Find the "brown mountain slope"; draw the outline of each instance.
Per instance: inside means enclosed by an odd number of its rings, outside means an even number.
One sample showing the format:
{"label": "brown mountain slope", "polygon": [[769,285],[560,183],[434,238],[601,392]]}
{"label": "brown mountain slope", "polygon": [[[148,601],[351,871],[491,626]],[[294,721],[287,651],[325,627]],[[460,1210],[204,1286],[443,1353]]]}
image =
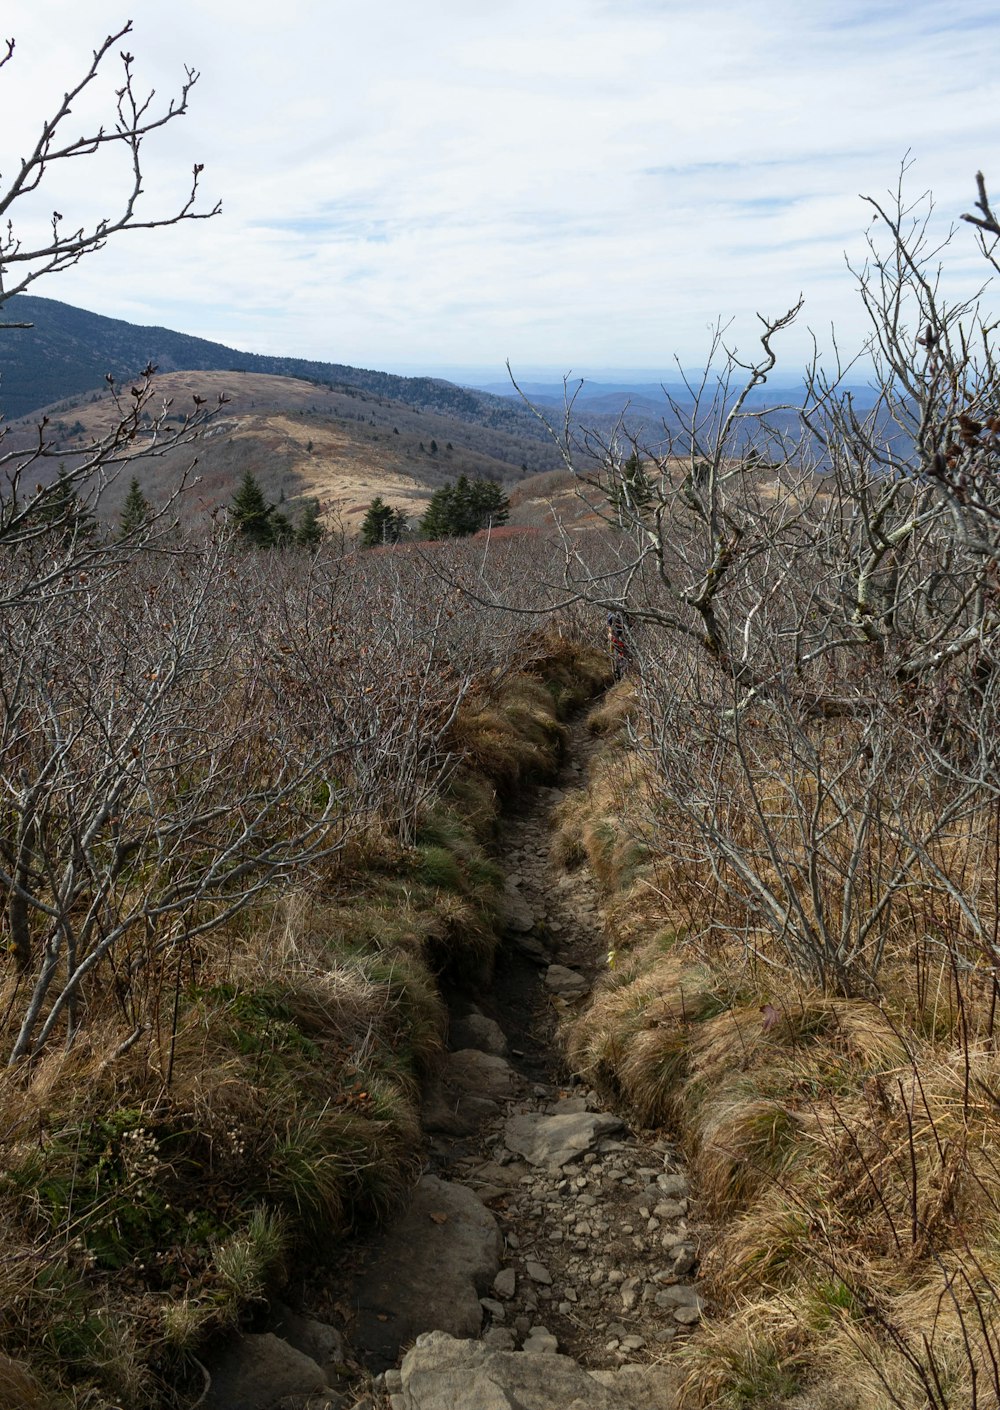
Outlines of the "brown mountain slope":
{"label": "brown mountain slope", "polygon": [[[242,475],[250,469],[271,501],[289,504],[291,514],[307,497],[320,499],[324,521],[353,535],[373,496],[380,495],[415,518],[421,514],[435,487],[462,474],[512,484],[529,476],[519,456],[532,452],[503,431],[468,424],[359,391],[329,387],[294,378],[241,372],[192,371],[166,373],[157,378],[158,395],[169,403],[169,416],[179,421],[192,407],[195,394],[213,405],[221,394],[228,400],[197,444],[152,460],[136,460],[135,474],[150,501],[163,500],[195,460],[192,488],[185,498],[184,518],[190,523],[227,505]],[[109,431],[117,419],[114,402],[106,389],[47,409],[46,439],[53,445],[46,464],[53,475],[60,462],[70,463],[91,439]],[[37,415],[9,425],[6,448],[27,445],[37,439]],[[132,476],[125,472],[102,499],[102,516],[115,518]]]}

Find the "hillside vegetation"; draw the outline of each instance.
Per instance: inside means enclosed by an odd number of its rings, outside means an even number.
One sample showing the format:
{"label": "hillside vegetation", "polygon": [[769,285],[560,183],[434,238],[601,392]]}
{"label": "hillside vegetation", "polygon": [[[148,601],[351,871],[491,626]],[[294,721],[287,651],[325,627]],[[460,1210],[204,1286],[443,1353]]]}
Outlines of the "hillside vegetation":
{"label": "hillside vegetation", "polygon": [[418,558],[403,550],[344,556],[241,552],[224,538],[163,556],[110,540],[82,549],[57,521],[6,560],[0,744],[9,781],[0,831],[8,960],[3,993],[5,1074],[0,1082],[3,1348],[0,1379],[7,1406],[185,1404],[200,1384],[200,1348],[269,1296],[306,1254],[391,1211],[420,1162],[419,1091],[443,1046],[442,975],[484,981],[491,967],[501,875],[487,852],[500,798],[555,766],[563,738],[560,716],[607,680],[606,658],[507,608],[545,605],[526,580],[523,539],[504,539],[493,552],[509,598],[493,610],[474,605],[460,587],[479,556],[459,543]]}
{"label": "hillside vegetation", "polygon": [[[238,396],[242,375],[309,384],[315,390],[307,406],[317,413],[361,422],[391,434],[394,425],[416,442],[456,440],[455,428],[465,428],[462,442],[471,452],[503,462],[513,474],[525,462],[533,472],[555,464],[552,442],[532,414],[518,402],[437,379],[404,377],[333,363],[247,353],[162,328],[146,328],[94,314],[51,299],[22,295],[5,302],[5,316],[31,323],[31,328],[10,328],[0,343],[0,412],[11,422],[64,401],[62,419],[71,427],[80,414],[76,405],[102,390],[108,373],[121,383],[134,379],[151,363],[164,373],[201,371],[236,374],[225,386]],[[287,405],[305,411],[298,387],[290,388]],[[267,394],[276,410],[281,389],[271,380]]]}
{"label": "hillside vegetation", "polygon": [[[355,536],[371,498],[382,494],[416,520],[425,510],[435,488],[462,475],[501,482],[522,474],[512,464],[478,448],[476,428],[435,416],[429,425],[411,408],[349,391],[338,393],[284,377],[224,372],[178,372],[156,375],[156,400],[168,403],[166,425],[180,425],[196,397],[221,407],[194,450],[185,444],[166,449],[153,460],[146,455],[153,433],[139,434],[131,448],[129,471],[105,489],[97,512],[107,521],[116,519],[133,473],[151,505],[163,505],[186,475],[197,478],[197,488],[177,505],[185,529],[203,528],[212,513],[227,507],[242,476],[250,470],[271,502],[295,506],[307,499],[318,499],[326,526]],[[107,391],[76,402],[61,403],[47,411],[45,455],[37,463],[42,478],[52,479],[58,467],[79,465],[94,440],[112,433],[121,413],[114,397]],[[38,444],[35,417],[9,426],[5,443],[14,449]]]}
{"label": "hillside vegetation", "polygon": [[[792,442],[742,395],[770,375],[788,315],[766,324],[759,361],[709,382],[674,457],[619,457],[576,471],[580,491],[607,527],[566,553],[565,591],[621,616],[627,676],[591,720],[610,742],[588,790],[564,804],[558,848],[568,862],[585,856],[606,887],[610,944],[604,990],[568,1033],[571,1062],[646,1124],[670,1123],[685,1143],[704,1210],[716,1225],[704,1272],[719,1315],[686,1349],[685,1405],[823,1410],[964,1410],[1000,1400],[1000,1123],[997,1042],[1000,911],[1000,633],[996,573],[1000,542],[998,386],[986,311],[947,300],[926,224],[892,205],[880,207],[860,291],[875,324],[879,404],[867,411],[817,373],[800,435]],[[980,210],[998,233],[982,187]]]}

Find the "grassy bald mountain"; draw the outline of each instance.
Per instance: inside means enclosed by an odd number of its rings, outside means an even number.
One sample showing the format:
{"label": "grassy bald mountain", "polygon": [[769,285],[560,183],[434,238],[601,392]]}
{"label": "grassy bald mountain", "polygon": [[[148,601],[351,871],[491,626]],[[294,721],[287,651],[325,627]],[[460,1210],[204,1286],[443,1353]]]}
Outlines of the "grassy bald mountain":
{"label": "grassy bald mountain", "polygon": [[404,404],[421,413],[430,413],[544,444],[544,436],[530,412],[504,398],[429,377],[406,377],[329,362],[249,353],[159,327],[143,327],[82,310],[54,300],[22,295],[5,303],[6,321],[32,323],[31,329],[10,329],[0,343],[0,410],[9,420],[21,417],[50,404],[97,387],[108,372],[120,380],[134,377],[151,361],[163,372],[184,370],[237,371],[298,379]]}
{"label": "grassy bald mountain", "polygon": [[[110,429],[118,415],[104,377],[125,383],[151,361],[161,370],[157,384],[180,420],[195,394],[211,402],[225,394],[227,406],[197,447],[199,485],[185,508],[188,519],[226,504],[244,471],[251,470],[271,500],[290,503],[319,497],[328,520],[339,519],[348,531],[355,530],[371,498],[381,493],[413,516],[421,514],[434,487],[463,474],[510,484],[557,465],[558,455],[530,410],[502,398],[430,378],[407,378],[335,364],[249,354],[161,328],[145,328],[80,310],[53,300],[21,296],[6,305],[11,319],[33,323],[31,329],[9,329],[0,341],[0,404],[9,420],[8,448],[26,444],[36,436],[40,414],[49,416],[46,434],[53,444],[52,474],[60,460],[70,463],[94,435]],[[144,492],[155,502],[192,462],[194,447],[135,465]],[[102,512],[114,516],[127,488],[127,476],[102,499]]]}

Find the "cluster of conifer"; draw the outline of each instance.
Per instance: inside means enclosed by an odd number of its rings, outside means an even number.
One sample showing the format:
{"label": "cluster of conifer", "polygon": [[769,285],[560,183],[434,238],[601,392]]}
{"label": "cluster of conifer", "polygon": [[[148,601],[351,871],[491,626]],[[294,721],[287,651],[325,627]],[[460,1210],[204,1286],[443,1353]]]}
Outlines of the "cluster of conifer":
{"label": "cluster of conifer", "polygon": [[320,521],[318,500],[310,499],[305,504],[297,525],[278,506],[267,501],[259,484],[253,474],[247,470],[229,506],[229,518],[236,531],[249,545],[261,548],[291,546],[314,548],[322,541],[324,531]]}
{"label": "cluster of conifer", "polygon": [[[471,480],[463,473],[455,484],[447,483],[435,491],[418,525],[419,537],[430,540],[469,536],[484,529],[504,524],[509,516],[509,501],[501,487],[493,481],[483,479]],[[387,503],[378,495],[371,502],[360,530],[361,546],[370,547],[399,542],[408,532],[408,521],[403,511]]]}

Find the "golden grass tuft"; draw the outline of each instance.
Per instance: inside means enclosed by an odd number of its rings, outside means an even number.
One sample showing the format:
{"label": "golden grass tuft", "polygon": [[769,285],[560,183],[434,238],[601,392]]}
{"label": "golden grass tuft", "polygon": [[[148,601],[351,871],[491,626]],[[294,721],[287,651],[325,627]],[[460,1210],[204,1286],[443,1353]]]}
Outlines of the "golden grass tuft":
{"label": "golden grass tuft", "polygon": [[595,736],[608,739],[618,735],[636,718],[638,708],[633,685],[626,679],[615,684],[587,714],[587,729]]}
{"label": "golden grass tuft", "polygon": [[784,1180],[801,1153],[803,1124],[797,1113],[783,1102],[758,1095],[754,1083],[747,1081],[742,1092],[734,1082],[718,1099],[704,1103],[699,1124],[699,1145],[694,1170],[700,1197],[709,1213],[715,1217],[742,1209],[759,1191]]}
{"label": "golden grass tuft", "polygon": [[676,1109],[677,1094],[687,1070],[687,1025],[698,1021],[711,1011],[714,1001],[707,972],[672,952],[665,955],[656,948],[649,968],[643,962],[650,954],[623,960],[621,968],[609,970],[598,990],[591,1008],[573,1024],[568,1034],[568,1055],[575,1068],[596,1084],[619,1094],[638,1120],[647,1125],[657,1125]]}
{"label": "golden grass tuft", "polygon": [[496,692],[472,694],[459,711],[451,731],[450,744],[462,757],[466,769],[489,779],[498,791],[507,795],[525,779],[550,774],[557,766],[565,741],[565,728],[558,720],[558,706],[553,692],[532,676],[522,674],[503,682]]}
{"label": "golden grass tuft", "polygon": [[0,1404],[7,1410],[55,1410],[55,1403],[42,1389],[27,1364],[0,1354]]}
{"label": "golden grass tuft", "polygon": [[681,1363],[686,1371],[679,1398],[682,1405],[710,1407],[714,1410],[759,1410],[793,1402],[807,1381],[809,1335],[790,1303],[782,1297],[745,1301],[728,1320],[709,1323],[681,1352]]}

